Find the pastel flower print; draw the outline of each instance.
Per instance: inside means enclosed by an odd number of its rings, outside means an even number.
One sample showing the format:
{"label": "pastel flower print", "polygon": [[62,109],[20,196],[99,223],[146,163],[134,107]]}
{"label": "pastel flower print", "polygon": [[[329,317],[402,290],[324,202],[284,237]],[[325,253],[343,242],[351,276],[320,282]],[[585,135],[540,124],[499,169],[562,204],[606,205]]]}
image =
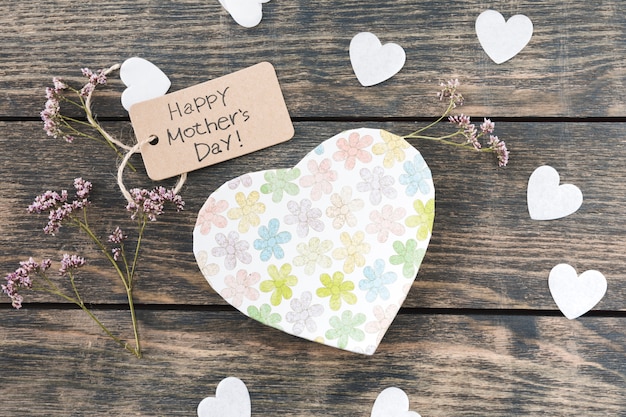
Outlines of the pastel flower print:
{"label": "pastel flower print", "polygon": [[377,259],[372,266],[366,266],[363,271],[363,275],[367,278],[359,281],[359,287],[362,291],[366,291],[366,299],[369,303],[373,302],[379,297],[383,300],[388,300],[390,296],[389,290],[386,286],[396,281],[397,277],[393,271],[385,272],[385,262],[381,259]]}
{"label": "pastel flower print", "polygon": [[347,139],[342,137],[338,139],[336,144],[338,149],[340,149],[333,154],[333,159],[336,161],[345,161],[344,168],[351,171],[355,166],[357,160],[368,164],[372,159],[371,153],[364,149],[371,145],[374,139],[369,135],[360,136],[358,132],[351,132]]}
{"label": "pastel flower print", "polygon": [[305,291],[299,299],[295,298],[290,302],[291,311],[287,313],[286,318],[287,322],[293,323],[293,328],[292,330],[295,335],[301,334],[305,329],[311,333],[315,332],[317,329],[317,325],[314,318],[322,315],[324,310],[323,306],[320,304],[311,305],[312,297],[311,292]]}
{"label": "pastel flower print", "polygon": [[230,209],[227,214],[228,218],[232,220],[239,220],[238,229],[240,233],[246,233],[251,226],[258,226],[260,222],[259,214],[264,213],[266,208],[264,204],[259,202],[260,195],[257,191],[253,191],[246,197],[243,192],[238,192],[235,196],[235,200],[240,207]]}
{"label": "pastel flower print", "polygon": [[228,207],[228,203],[224,200],[217,201],[211,196],[206,202],[200,211],[198,217],[196,224],[196,227],[200,227],[200,233],[205,235],[209,233],[213,225],[220,228],[224,228],[227,223],[227,219],[219,213],[225,211]]}
{"label": "pastel flower print", "polygon": [[342,313],[341,317],[337,316],[333,316],[329,321],[332,329],[327,330],[325,335],[327,339],[331,340],[338,339],[337,344],[338,347],[344,349],[347,345],[350,339],[360,342],[364,340],[366,334],[360,329],[358,327],[364,324],[366,320],[366,316],[361,313],[354,314],[350,311],[347,310]]}
{"label": "pastel flower print", "polygon": [[286,193],[292,196],[299,194],[299,186],[291,182],[300,176],[300,171],[297,167],[292,169],[280,169],[273,171],[268,171],[263,175],[267,183],[263,184],[260,189],[263,194],[272,194],[272,201],[276,203],[280,202],[283,197],[283,193]]}
{"label": "pastel flower print", "polygon": [[386,331],[391,324],[396,314],[399,309],[398,306],[392,304],[388,306],[385,310],[380,306],[374,307],[373,312],[376,319],[367,323],[365,327],[365,332],[372,334],[377,334],[377,343],[380,343]]}
{"label": "pastel flower print", "polygon": [[227,300],[231,299],[230,303],[235,307],[239,307],[242,305],[244,298],[255,302],[259,297],[259,293],[255,286],[260,280],[260,274],[256,272],[249,273],[245,270],[241,269],[234,275],[229,275],[225,277],[224,282],[227,286],[220,293],[223,298]]}
{"label": "pastel flower print", "polygon": [[216,242],[219,246],[213,248],[211,252],[214,257],[225,257],[224,265],[229,271],[235,268],[238,261],[248,265],[252,260],[252,256],[247,252],[249,248],[249,243],[244,240],[240,240],[239,234],[233,231],[231,231],[227,236],[221,233],[216,234],[215,238]]}
{"label": "pastel flower print", "polygon": [[291,238],[291,234],[287,231],[278,232],[280,225],[278,219],[271,219],[267,227],[263,226],[259,227],[258,232],[260,239],[256,239],[254,242],[254,248],[261,251],[260,258],[263,261],[268,261],[273,255],[278,259],[282,259],[284,256],[284,251],[280,245],[288,242]]}
{"label": "pastel flower print", "polygon": [[417,247],[418,245],[417,240],[411,239],[406,242],[406,245],[399,241],[394,242],[393,248],[396,252],[396,255],[392,255],[389,260],[392,265],[403,265],[403,274],[405,278],[414,278],[421,263],[425,255],[425,250]]}
{"label": "pastel flower print", "polygon": [[384,168],[391,168],[397,162],[401,162],[405,160],[405,154],[404,150],[410,147],[409,143],[401,137],[390,133],[381,129],[380,134],[384,141],[383,143],[376,143],[372,148],[372,152],[376,155],[384,155],[383,164]]}
{"label": "pastel flower print", "polygon": [[343,269],[344,272],[349,274],[355,271],[355,267],[361,267],[365,265],[365,259],[364,255],[370,252],[370,245],[365,241],[365,234],[358,230],[352,237],[346,232],[342,232],[340,235],[340,239],[344,246],[345,247],[336,248],[333,252],[333,258],[337,260],[344,260]]}
{"label": "pastel flower print", "polygon": [[366,232],[372,234],[377,234],[377,238],[378,242],[383,243],[387,241],[390,233],[399,236],[403,235],[405,232],[405,228],[403,224],[398,221],[404,219],[406,212],[404,208],[400,207],[395,209],[390,205],[384,205],[380,211],[374,210],[370,213],[369,217],[372,222],[366,226]]}
{"label": "pastel flower print", "polygon": [[363,192],[369,192],[369,196],[370,202],[374,205],[378,205],[382,200],[383,196],[393,199],[397,197],[397,191],[393,186],[395,181],[393,177],[389,175],[384,175],[385,171],[382,167],[376,166],[371,172],[367,167],[360,170],[360,175],[363,180],[364,181],[357,184],[357,190]]}
{"label": "pastel flower print", "polygon": [[250,175],[249,174],[245,174],[240,176],[229,181],[228,182],[228,187],[233,190],[239,187],[240,186],[246,187],[250,187],[252,185],[253,181]]}
{"label": "pastel flower print", "polygon": [[202,273],[205,277],[217,275],[219,271],[219,266],[214,263],[208,263],[209,255],[206,251],[202,250],[196,253],[197,262],[199,266]]}
{"label": "pastel flower print", "polygon": [[332,259],[325,254],[332,248],[333,244],[330,240],[321,241],[319,238],[315,237],[309,240],[308,244],[302,243],[298,244],[296,248],[300,255],[296,256],[293,261],[294,266],[300,267],[304,266],[304,271],[308,276],[313,274],[317,266],[324,268],[330,268],[332,264]]}
{"label": "pastel flower print", "polygon": [[331,195],[330,199],[332,206],[328,207],[326,211],[326,215],[331,218],[333,218],[333,226],[335,229],[339,229],[346,225],[353,227],[357,225],[357,218],[353,213],[363,208],[364,204],[363,200],[357,198],[352,200],[352,188],[347,186],[342,188],[341,193],[335,193]]}
{"label": "pastel flower print", "polygon": [[406,186],[406,195],[410,196],[414,196],[418,191],[424,194],[428,193],[430,190],[430,182],[432,179],[432,174],[423,157],[419,153],[414,156],[413,161],[405,161],[403,165],[405,172],[399,176],[399,183]]}
{"label": "pastel flower print", "polygon": [[300,178],[299,183],[302,187],[311,188],[311,199],[315,201],[319,200],[324,194],[328,194],[332,192],[333,187],[331,183],[337,180],[337,172],[331,169],[332,165],[330,159],[326,158],[318,164],[315,160],[310,160],[307,165],[310,175],[307,175]]}
{"label": "pastel flower print", "polygon": [[434,199],[430,199],[425,204],[420,200],[416,200],[413,205],[417,214],[407,218],[405,222],[406,225],[411,228],[417,228],[417,239],[420,241],[426,240],[432,232],[432,227],[435,214],[435,204]]}
{"label": "pastel flower print", "polygon": [[316,208],[312,208],[312,202],[308,199],[303,199],[299,205],[296,201],[291,201],[286,205],[291,214],[285,216],[284,220],[287,225],[297,225],[297,229],[296,232],[299,237],[307,237],[310,228],[314,230],[320,232],[324,229],[324,224],[320,219],[322,213],[320,209]]}
{"label": "pastel flower print", "polygon": [[248,316],[268,326],[270,326],[280,330],[283,330],[279,324],[282,320],[281,314],[276,313],[272,313],[271,306],[265,303],[258,308],[253,305],[249,306],[247,310]]}
{"label": "pastel flower print", "polygon": [[259,287],[262,292],[272,292],[270,299],[272,305],[277,306],[281,303],[283,298],[287,300],[292,297],[292,291],[291,287],[296,285],[298,281],[296,276],[291,275],[292,268],[290,264],[283,264],[279,269],[274,265],[270,265],[267,269],[269,275],[272,279],[261,282]]}
{"label": "pastel flower print", "polygon": [[317,296],[322,298],[329,297],[329,304],[331,309],[336,311],[340,309],[343,301],[352,305],[357,302],[357,297],[352,292],[355,287],[353,281],[344,281],[344,274],[338,271],[334,273],[332,277],[325,273],[320,275],[320,280],[324,287],[317,288],[316,292]]}

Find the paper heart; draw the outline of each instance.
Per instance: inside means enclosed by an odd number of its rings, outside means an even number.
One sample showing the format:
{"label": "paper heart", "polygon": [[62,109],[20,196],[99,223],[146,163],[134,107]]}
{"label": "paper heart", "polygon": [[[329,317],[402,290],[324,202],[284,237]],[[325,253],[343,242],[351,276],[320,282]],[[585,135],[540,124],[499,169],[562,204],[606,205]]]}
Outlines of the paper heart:
{"label": "paper heart", "polygon": [[262,19],[262,4],[267,2],[270,0],[219,0],[224,9],[228,11],[229,13],[238,24],[244,27],[249,28],[253,27],[259,24]]}
{"label": "paper heart", "polygon": [[155,65],[149,61],[138,57],[133,57],[128,59],[121,65],[120,72],[120,77],[122,81],[127,87],[122,94],[121,99],[123,107],[128,111],[132,105],[138,102],[144,101],[164,95],[169,90],[171,83],[168,77]]}
{"label": "paper heart", "polygon": [[408,397],[404,391],[395,387],[388,387],[380,393],[375,401],[371,414],[371,417],[421,417],[417,412],[409,411],[409,401]]}
{"label": "paper heart", "polygon": [[533,33],[533,25],[531,20],[527,16],[519,14],[512,16],[507,22],[499,12],[492,10],[486,10],[479,15],[475,24],[475,28],[478,39],[482,47],[487,54],[496,64],[500,64],[512,58],[516,55],[527,45],[531,38]]}
{"label": "paper heart", "polygon": [[355,74],[359,82],[364,86],[371,86],[382,82],[390,78],[400,71],[404,65],[406,60],[405,50],[399,45],[394,43],[389,43],[382,45],[378,38],[374,34],[367,32],[363,32],[354,36],[350,43],[349,52],[351,63]]}
{"label": "paper heart", "polygon": [[198,406],[197,411],[198,417],[251,417],[251,403],[248,390],[245,384],[239,378],[229,377],[224,379],[217,385],[215,397],[208,397],[202,400]]}
{"label": "paper heart", "polygon": [[377,129],[358,129],[341,133],[327,140],[303,158],[295,167],[246,174],[221,186],[209,197],[199,213],[194,232],[193,250],[200,268],[211,286],[231,304],[247,315],[265,324],[306,339],[355,352],[372,354],[395,316],[414,280],[430,240],[434,215],[434,186],[429,168],[419,152],[401,137]]}
{"label": "paper heart", "polygon": [[579,275],[573,267],[568,264],[559,264],[552,269],[549,275],[549,286],[553,299],[563,314],[569,319],[574,319],[584,314],[593,308],[605,295],[607,288],[607,281],[603,274],[595,270],[588,270]]}
{"label": "paper heart", "polygon": [[529,179],[527,190],[527,200],[528,208],[531,219],[538,220],[552,220],[565,217],[577,211],[583,203],[583,197],[582,193],[578,187],[572,184],[565,184],[559,185],[560,179],[559,173],[552,166],[542,166],[534,170]]}

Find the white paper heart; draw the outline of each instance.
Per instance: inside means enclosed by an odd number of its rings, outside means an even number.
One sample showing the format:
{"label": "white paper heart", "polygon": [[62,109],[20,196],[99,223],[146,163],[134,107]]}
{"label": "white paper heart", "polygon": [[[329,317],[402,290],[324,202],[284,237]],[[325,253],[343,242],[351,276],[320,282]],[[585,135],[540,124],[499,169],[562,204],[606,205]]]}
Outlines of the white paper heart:
{"label": "white paper heart", "polygon": [[262,4],[267,2],[270,0],[219,0],[223,8],[228,11],[235,21],[235,22],[244,27],[250,28],[258,25],[262,19]]}
{"label": "white paper heart", "polygon": [[359,82],[364,86],[371,86],[382,82],[390,78],[400,71],[404,65],[406,60],[405,50],[399,45],[394,43],[389,43],[382,45],[377,36],[368,32],[363,32],[354,36],[350,43],[349,52],[351,63],[355,74]]}
{"label": "white paper heart", "polygon": [[434,217],[434,186],[429,168],[419,152],[401,137],[376,129],[358,129],[341,133],[325,141],[292,168],[263,171],[245,175],[223,185],[210,196],[200,211],[194,232],[194,253],[199,266],[211,286],[231,304],[248,316],[268,325],[309,340],[360,353],[372,354],[395,316],[414,280],[428,245]]}
{"label": "white paper heart", "polygon": [[155,98],[166,94],[171,85],[169,78],[155,65],[149,61],[138,57],[133,57],[128,59],[121,65],[120,72],[120,77],[122,81],[127,87],[122,94],[121,101],[124,108],[128,111],[133,104]]}
{"label": "white paper heart", "polygon": [[527,45],[531,38],[533,33],[533,25],[531,20],[527,16],[519,14],[512,16],[507,22],[500,13],[494,10],[486,10],[479,15],[475,24],[475,28],[478,39],[482,47],[487,54],[496,64],[500,64],[512,58],[516,55]]}
{"label": "white paper heart", "polygon": [[605,295],[607,288],[607,281],[603,274],[595,270],[588,270],[579,275],[573,267],[568,264],[559,264],[552,269],[549,275],[549,288],[553,298],[558,307],[565,316],[569,319],[574,319],[584,314],[593,308]]}
{"label": "white paper heart", "polygon": [[527,200],[528,208],[531,219],[536,220],[552,220],[565,217],[577,211],[583,203],[583,196],[581,190],[576,186],[572,184],[563,184],[559,185],[560,181],[559,173],[552,166],[541,166],[534,171],[529,178],[527,192]]}
{"label": "white paper heart", "polygon": [[248,390],[245,384],[240,379],[233,377],[227,377],[218,384],[215,397],[208,397],[202,400],[198,406],[197,411],[198,417],[251,417],[251,403]]}
{"label": "white paper heart", "polygon": [[371,414],[371,417],[421,417],[417,412],[409,411],[409,401],[408,397],[404,391],[395,387],[388,387],[380,393],[375,401]]}

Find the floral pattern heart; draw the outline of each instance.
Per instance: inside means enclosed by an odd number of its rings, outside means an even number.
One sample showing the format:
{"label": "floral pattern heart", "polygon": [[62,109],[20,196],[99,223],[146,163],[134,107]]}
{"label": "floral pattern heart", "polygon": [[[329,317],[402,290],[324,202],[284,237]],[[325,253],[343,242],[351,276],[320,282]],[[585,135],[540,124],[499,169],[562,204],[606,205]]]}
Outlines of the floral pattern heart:
{"label": "floral pattern heart", "polygon": [[224,184],[211,194],[199,212],[194,232],[193,250],[202,273],[214,290],[232,305],[248,316],[287,333],[335,347],[359,353],[373,354],[404,300],[416,276],[431,237],[434,214],[434,186],[430,170],[420,153],[401,137],[383,130],[362,128],[343,132],[325,141],[309,153],[294,167],[245,174]]}

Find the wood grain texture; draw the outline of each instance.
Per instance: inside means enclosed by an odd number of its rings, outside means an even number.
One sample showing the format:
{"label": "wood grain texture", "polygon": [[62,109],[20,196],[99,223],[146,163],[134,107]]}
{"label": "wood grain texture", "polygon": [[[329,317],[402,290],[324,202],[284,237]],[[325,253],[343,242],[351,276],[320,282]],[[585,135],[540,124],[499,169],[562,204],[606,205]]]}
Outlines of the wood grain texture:
{"label": "wood grain texture", "polygon": [[[464,315],[399,315],[374,356],[352,354],[302,340],[265,327],[236,313],[141,311],[139,315],[146,356],[139,361],[114,347],[78,311],[26,310],[15,316],[0,311],[0,355],[3,359],[0,416],[45,416],[56,415],[193,416],[200,400],[215,393],[215,387],[223,377],[235,376],[245,381],[251,396],[252,416],[369,416],[377,394],[389,386],[399,387],[409,395],[411,408],[424,416],[523,416],[534,415],[569,416],[574,415],[618,417],[626,410],[623,389],[626,383],[626,336],[624,319],[591,318],[569,321],[561,317],[543,317]],[[104,318],[121,324],[125,318],[112,310]]]}
{"label": "wood grain texture", "polygon": [[[615,123],[497,123],[497,133],[508,142],[512,154],[510,165],[503,169],[497,168],[491,155],[456,149],[436,143],[415,143],[431,167],[436,188],[436,216],[432,240],[419,274],[404,306],[425,308],[556,309],[546,285],[550,268],[561,262],[569,263],[580,271],[598,269],[608,278],[609,292],[596,309],[626,311],[626,270],[623,259],[626,248],[626,218],[623,209],[626,198],[626,170],[622,162],[626,155],[622,124]],[[0,245],[5,249],[0,257],[1,270],[7,273],[16,268],[17,262],[30,256],[59,258],[64,251],[84,253],[91,265],[83,272],[86,300],[97,303],[121,303],[125,296],[114,275],[88,240],[66,228],[55,237],[40,233],[47,216],[27,214],[24,210],[36,195],[48,189],[71,188],[73,178],[80,175],[94,182],[93,226],[104,236],[117,225],[130,226],[123,200],[114,181],[114,153],[81,141],[70,145],[43,138],[39,122],[0,123],[0,148],[13,150],[0,156],[0,174],[11,179],[0,193]],[[225,303],[209,287],[197,268],[192,251],[192,233],[197,213],[209,194],[226,181],[250,171],[292,166],[323,140],[343,130],[362,126],[354,123],[307,122],[295,124],[297,134],[290,142],[191,173],[182,194],[187,203],[185,212],[165,214],[161,220],[149,226],[136,294],[138,302],[152,304],[198,304],[221,305]],[[526,201],[527,180],[534,169],[543,164],[553,165],[561,174],[562,180],[581,187],[585,199],[580,211],[566,218],[548,222],[532,221],[528,215]],[[153,187],[141,167],[141,160],[138,156],[135,161],[141,171],[126,175],[128,186]],[[394,133],[407,134],[419,124],[399,123],[374,123],[367,126],[384,128]],[[111,132],[121,132],[128,141],[129,123],[117,122],[107,126]],[[38,301],[55,301],[49,297],[33,297]]]}
{"label": "wood grain texture", "polygon": [[[626,49],[626,21],[620,0],[589,2],[562,0],[550,2],[524,1],[497,1],[487,4],[481,1],[373,0],[362,1],[270,2],[264,5],[264,18],[260,26],[246,30],[236,25],[218,3],[197,0],[173,1],[126,0],[113,2],[56,0],[45,2],[3,2],[0,6],[0,25],[3,35],[3,53],[0,57],[0,115],[10,117],[37,117],[43,102],[43,89],[54,75],[80,81],[80,67],[105,67],[135,55],[151,60],[172,78],[172,91],[184,88],[266,60],[275,64],[292,117],[411,117],[437,115],[429,102],[440,81],[457,76],[466,86],[466,95],[472,105],[465,110],[472,115],[513,116],[626,117],[626,102],[622,93],[626,77],[623,56]],[[516,13],[526,13],[534,22],[535,32],[530,43],[518,57],[502,65],[495,65],[481,49],[474,32],[475,18],[487,8],[497,9],[507,18]],[[360,87],[347,58],[350,39],[361,31],[372,31],[384,42],[396,42],[404,47],[408,58],[404,69],[389,81],[371,88]],[[118,100],[123,85],[116,80],[96,109],[101,116],[126,116]]]}
{"label": "wood grain texture", "polygon": [[[43,190],[68,188],[79,175],[94,182],[91,223],[102,237],[119,225],[128,229],[131,225],[115,181],[117,160],[110,150],[81,140],[71,145],[47,139],[38,116],[45,102],[44,89],[55,75],[80,86],[80,67],[101,68],[137,55],[153,61],[172,79],[172,92],[266,60],[274,63],[297,134],[290,142],[191,173],[182,194],[187,204],[183,213],[167,213],[149,227],[135,292],[144,358],[139,360],[116,346],[82,311],[51,296],[28,294],[24,309],[14,312],[5,296],[0,299],[0,416],[193,416],[201,399],[214,395],[218,382],[230,375],[244,380],[251,394],[252,416],[369,416],[377,394],[391,385],[406,390],[413,410],[424,416],[626,416],[626,212],[625,68],[626,20],[620,0],[598,2],[517,0],[458,0],[271,1],[263,5],[264,17],[259,27],[241,29],[216,1],[185,0],[53,1],[0,2],[0,24],[3,42],[0,62],[0,277],[11,271],[27,256],[59,258],[64,252],[77,252],[89,259],[78,280],[86,301],[113,331],[130,337],[130,320],[122,285],[91,243],[75,231],[64,227],[55,238],[41,233],[47,217],[31,215],[24,210]],[[198,211],[210,193],[226,181],[246,172],[292,166],[322,141],[348,128],[374,127],[406,135],[443,110],[435,95],[439,81],[458,76],[467,104],[459,110],[474,117],[493,117],[512,154],[508,168],[498,169],[490,155],[454,149],[433,142],[414,142],[431,167],[436,188],[436,218],[429,250],[406,301],[374,356],[362,356],[311,343],[266,327],[243,316],[212,291],[195,264],[191,235]],[[557,311],[546,284],[550,268],[565,261],[580,271],[597,268],[608,278],[608,292],[591,314],[569,321]],[[526,210],[527,177],[544,163],[557,168],[563,181],[580,186],[585,198],[580,210],[567,218],[546,222],[531,221]],[[489,7],[508,17],[521,12],[533,20],[535,31],[531,42],[517,57],[501,65],[494,64],[481,49],[474,32],[475,17]],[[361,31],[373,31],[384,42],[397,42],[407,50],[407,64],[394,78],[368,89],[359,85],[349,63],[348,44]],[[116,74],[95,98],[95,112],[114,136],[133,144],[132,128],[119,100],[124,87]],[[128,187],[153,187],[136,155],[137,173],[125,172]],[[159,184],[172,187],[174,179]]]}

